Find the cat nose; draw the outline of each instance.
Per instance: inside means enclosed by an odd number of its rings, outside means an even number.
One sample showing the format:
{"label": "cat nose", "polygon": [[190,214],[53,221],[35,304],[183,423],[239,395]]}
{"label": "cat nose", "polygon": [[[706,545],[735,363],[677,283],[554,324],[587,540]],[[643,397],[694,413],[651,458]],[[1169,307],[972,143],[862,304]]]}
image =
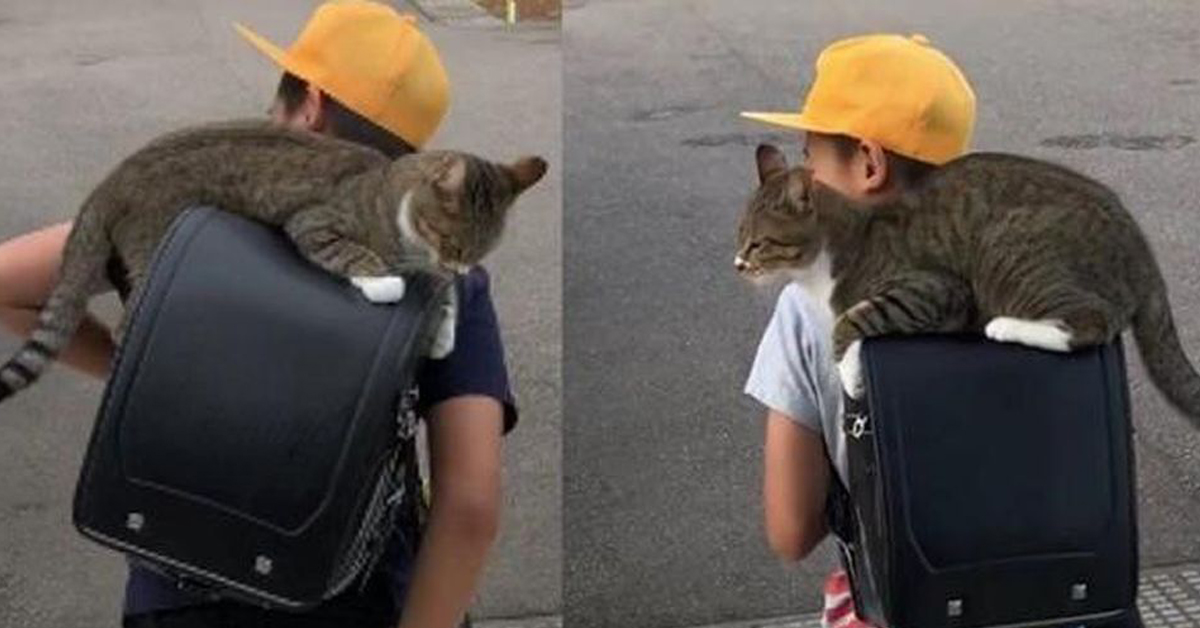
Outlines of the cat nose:
{"label": "cat nose", "polygon": [[751,266],[748,262],[739,255],[734,257],[734,263],[736,271],[743,271],[747,270]]}

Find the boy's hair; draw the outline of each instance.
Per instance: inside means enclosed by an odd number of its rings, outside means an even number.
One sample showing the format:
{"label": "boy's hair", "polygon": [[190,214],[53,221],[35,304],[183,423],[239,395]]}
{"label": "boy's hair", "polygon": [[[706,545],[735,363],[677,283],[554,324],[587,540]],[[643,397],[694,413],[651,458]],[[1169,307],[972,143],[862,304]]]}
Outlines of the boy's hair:
{"label": "boy's hair", "polygon": [[[883,149],[888,160],[888,168],[889,176],[893,177],[896,183],[905,188],[910,188],[916,186],[927,176],[939,167],[934,164],[921,161],[898,154],[890,150]],[[859,139],[843,134],[831,134],[826,136],[832,140],[836,154],[841,161],[849,161],[857,151],[860,143]]]}
{"label": "boy's hair", "polygon": [[[330,134],[336,137],[369,146],[382,152],[392,159],[415,152],[415,148],[401,138],[348,108],[323,91],[325,97],[323,113]],[[284,72],[277,90],[277,96],[288,114],[293,113],[305,101],[309,82],[289,72]]]}

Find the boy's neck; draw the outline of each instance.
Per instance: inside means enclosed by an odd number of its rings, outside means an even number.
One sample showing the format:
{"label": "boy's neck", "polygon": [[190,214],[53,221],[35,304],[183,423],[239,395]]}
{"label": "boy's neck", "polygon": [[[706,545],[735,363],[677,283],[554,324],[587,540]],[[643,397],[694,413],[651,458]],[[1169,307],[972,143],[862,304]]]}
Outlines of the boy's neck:
{"label": "boy's neck", "polygon": [[817,212],[836,276],[839,270],[855,264],[862,251],[870,224],[875,217],[890,214],[890,209],[903,203],[903,189],[892,186],[885,192],[874,193],[864,198],[851,198],[828,186],[817,183],[813,188],[813,206]]}
{"label": "boy's neck", "polygon": [[868,216],[874,204],[855,200],[841,194],[832,188],[818,183],[811,188],[811,202],[824,237],[826,247],[833,263],[835,276],[838,268],[850,262],[857,253],[868,222]]}

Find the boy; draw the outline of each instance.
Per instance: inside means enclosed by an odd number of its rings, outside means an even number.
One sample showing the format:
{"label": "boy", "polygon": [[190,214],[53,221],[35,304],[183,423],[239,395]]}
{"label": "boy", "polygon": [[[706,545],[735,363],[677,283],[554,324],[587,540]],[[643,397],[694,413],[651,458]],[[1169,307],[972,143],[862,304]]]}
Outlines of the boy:
{"label": "boy", "polygon": [[[455,350],[444,359],[427,361],[418,376],[422,413],[428,420],[433,501],[422,531],[415,502],[401,515],[384,557],[361,594],[356,586],[307,613],[272,611],[232,602],[214,602],[192,592],[178,590],[170,580],[132,563],[126,589],[124,625],[140,627],[288,626],[425,627],[451,628],[462,618],[497,530],[500,499],[500,438],[516,421],[498,328],[484,269],[476,268],[459,283],[460,307]],[[286,52],[239,25],[239,32],[285,71],[269,114],[276,123],[332,135],[375,147],[392,158],[419,149],[436,130],[448,106],[448,82],[435,49],[410,19],[379,3],[351,1],[326,3],[316,10],[297,40]],[[51,286],[70,224],[62,224],[0,244],[0,321],[19,333],[28,333]],[[114,345],[108,331],[96,319],[88,319],[62,360],[100,378],[106,376]],[[123,270],[111,263],[110,280],[124,294]]]}
{"label": "boy", "polygon": [[[938,166],[966,152],[975,120],[975,98],[969,83],[954,63],[921,36],[869,35],[840,40],[827,47],[817,59],[815,76],[801,113],[744,113],[744,117],[805,132],[803,165],[812,170],[814,178],[844,195],[869,204],[884,201],[914,185]],[[800,287],[789,284],[780,295],[772,318],[764,333],[744,391],[767,407],[763,492],[766,532],[772,551],[789,562],[807,557],[826,535],[824,507],[829,484],[830,454],[843,481],[847,478],[844,435],[840,429],[842,390],[832,359],[831,321]],[[827,579],[823,624],[847,628],[861,623],[854,614],[845,574],[838,570]]]}

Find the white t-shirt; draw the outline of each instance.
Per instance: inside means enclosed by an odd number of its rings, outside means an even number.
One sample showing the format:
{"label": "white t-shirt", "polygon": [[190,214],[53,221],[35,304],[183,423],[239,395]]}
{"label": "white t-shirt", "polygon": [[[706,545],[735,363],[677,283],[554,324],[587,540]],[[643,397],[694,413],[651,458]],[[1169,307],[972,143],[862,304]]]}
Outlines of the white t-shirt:
{"label": "white t-shirt", "polygon": [[829,453],[844,483],[847,479],[846,442],[842,428],[842,390],[832,351],[832,322],[828,308],[814,301],[808,293],[796,284],[788,284],[780,294],[772,317],[762,337],[744,392],[766,406],[785,415],[797,423],[822,435]]}

